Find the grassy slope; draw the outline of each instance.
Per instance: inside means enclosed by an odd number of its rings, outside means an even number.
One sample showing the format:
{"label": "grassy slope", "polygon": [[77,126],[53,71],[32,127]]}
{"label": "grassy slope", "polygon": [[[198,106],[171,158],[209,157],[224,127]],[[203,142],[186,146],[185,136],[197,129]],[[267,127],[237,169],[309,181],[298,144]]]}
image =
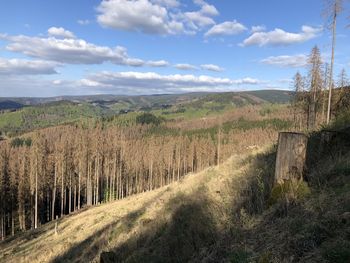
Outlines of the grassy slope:
{"label": "grassy slope", "polygon": [[30,231],[0,244],[0,262],[99,262],[101,253],[112,262],[231,262],[235,263],[256,262],[330,262],[338,263],[350,261],[350,145],[345,143],[348,135],[322,152],[317,150],[319,134],[313,134],[310,141],[309,170],[308,174],[309,186],[305,184],[298,185],[293,191],[294,198],[287,205],[283,199],[271,194],[271,185],[275,156],[275,147],[262,151],[233,156],[219,167],[213,167],[197,174],[191,174],[181,181],[162,188],[108,204],[103,204],[58,220],[58,234],[54,235],[54,224],[50,223],[35,231]]}
{"label": "grassy slope", "polygon": [[[195,238],[199,240],[203,234],[205,238],[216,234],[220,227],[224,227],[223,222],[214,222],[210,217],[210,213],[225,213],[226,205],[232,202],[230,193],[237,193],[235,189],[242,186],[247,180],[240,167],[243,157],[234,156],[219,168],[210,168],[200,173],[187,176],[183,181],[149,192],[138,195],[119,201],[94,207],[59,220],[58,225],[58,234],[54,235],[54,224],[50,223],[35,231],[31,231],[13,239],[0,244],[1,249],[0,262],[49,262],[53,260],[59,261],[80,262],[98,261],[100,252],[118,249],[123,246],[139,247],[137,238],[142,238],[148,235],[155,235],[163,233],[165,237],[158,236],[160,239],[167,238],[173,231],[175,235],[180,234],[179,229],[175,224],[186,224],[186,222],[177,222],[178,217],[186,216],[190,221],[197,220],[201,227],[208,226],[206,233],[201,233]],[[184,241],[184,245],[192,246],[192,244],[186,244],[188,236],[182,240],[167,241],[176,243],[173,248],[167,247],[165,253],[172,253],[171,249],[183,249],[183,259],[187,259],[192,255],[180,243]],[[148,248],[145,246],[140,249],[140,253],[146,252]],[[208,211],[214,204],[217,211]],[[157,244],[158,250],[167,244]],[[185,229],[184,236],[189,229],[184,225]],[[174,239],[182,239],[180,235]],[[158,255],[148,255],[150,258]],[[191,206],[191,210],[186,210]]]}

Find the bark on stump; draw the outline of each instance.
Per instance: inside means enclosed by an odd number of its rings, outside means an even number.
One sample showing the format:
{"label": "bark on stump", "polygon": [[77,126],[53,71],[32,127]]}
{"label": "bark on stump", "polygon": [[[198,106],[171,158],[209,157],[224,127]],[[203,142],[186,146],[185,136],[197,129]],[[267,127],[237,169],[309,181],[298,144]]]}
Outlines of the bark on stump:
{"label": "bark on stump", "polygon": [[301,180],[303,177],[303,173],[305,166],[306,157],[307,143],[308,139],[306,135],[301,133],[285,132],[280,132],[279,134],[277,155],[276,159],[275,176],[275,183],[279,184],[283,184],[287,180],[296,179]]}

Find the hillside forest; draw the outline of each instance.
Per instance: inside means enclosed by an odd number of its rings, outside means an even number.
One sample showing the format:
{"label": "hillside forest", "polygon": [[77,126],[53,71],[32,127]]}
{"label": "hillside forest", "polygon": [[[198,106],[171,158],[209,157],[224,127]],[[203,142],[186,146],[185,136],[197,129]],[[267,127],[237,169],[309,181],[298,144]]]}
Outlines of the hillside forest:
{"label": "hillside forest", "polygon": [[287,129],[292,125],[287,105],[267,105],[248,105],[227,111],[219,117],[215,115],[201,118],[166,121],[150,113],[139,113],[134,124],[116,124],[112,121],[96,121],[89,123],[84,122],[41,129],[2,141],[0,151],[0,164],[1,178],[0,182],[1,234],[2,239],[10,235],[38,227],[42,224],[85,207],[124,198],[134,194],[151,190],[179,180],[189,173],[200,171],[207,167],[220,164],[235,152],[243,151],[248,147],[252,147],[274,141],[278,130]]}

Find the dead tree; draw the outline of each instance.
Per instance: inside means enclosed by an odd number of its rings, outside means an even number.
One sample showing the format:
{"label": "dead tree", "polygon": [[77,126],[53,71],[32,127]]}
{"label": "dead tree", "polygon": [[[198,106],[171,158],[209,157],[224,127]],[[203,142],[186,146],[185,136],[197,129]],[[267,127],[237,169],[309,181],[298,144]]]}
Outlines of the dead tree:
{"label": "dead tree", "polygon": [[275,183],[283,185],[284,181],[293,179],[302,180],[303,176],[303,172],[305,167],[306,155],[307,143],[308,139],[306,135],[302,133],[284,132],[279,133],[278,146],[275,171]]}

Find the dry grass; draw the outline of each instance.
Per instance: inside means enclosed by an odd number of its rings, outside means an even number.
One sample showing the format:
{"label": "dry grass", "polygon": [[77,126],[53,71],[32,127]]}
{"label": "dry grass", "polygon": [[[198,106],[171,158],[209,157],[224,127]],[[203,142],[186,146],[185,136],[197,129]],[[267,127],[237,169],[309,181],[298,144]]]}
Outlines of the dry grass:
{"label": "dry grass", "polygon": [[[191,174],[181,181],[158,189],[133,196],[126,199],[107,204],[103,204],[97,207],[92,207],[58,220],[58,235],[54,230],[55,222],[49,223],[34,231],[30,231],[1,243],[0,262],[56,262],[69,259],[70,262],[98,262],[100,253],[115,248],[144,233],[151,226],[156,229],[162,223],[171,221],[175,210],[178,205],[172,203],[176,199],[178,204],[187,201],[177,198],[183,196],[190,196],[194,199],[200,190],[216,209],[212,212],[220,216],[216,226],[223,227],[229,221],[227,208],[232,204],[232,199],[239,198],[243,183],[247,181],[242,163],[247,156],[234,156],[219,167],[210,168],[197,174]],[[236,186],[234,190],[231,185]]]}
{"label": "dry grass", "polygon": [[[54,234],[54,224],[50,223],[35,231],[31,231],[0,244],[0,262],[99,262],[101,253],[116,262],[261,262],[291,263],[296,262],[350,262],[350,202],[349,151],[340,156],[338,146],[331,159],[328,153],[320,157],[315,150],[319,160],[310,165],[308,188],[302,188],[301,195],[296,191],[292,202],[287,206],[277,198],[272,204],[268,202],[273,196],[271,179],[273,175],[275,158],[275,149],[261,149],[238,155],[234,155],[218,167],[212,167],[196,174],[190,174],[180,181],[153,191],[133,196],[123,200],[90,208],[62,219],[59,223],[58,234]],[[329,162],[334,157],[337,161],[330,166]],[[316,175],[324,180],[313,180]]]}

